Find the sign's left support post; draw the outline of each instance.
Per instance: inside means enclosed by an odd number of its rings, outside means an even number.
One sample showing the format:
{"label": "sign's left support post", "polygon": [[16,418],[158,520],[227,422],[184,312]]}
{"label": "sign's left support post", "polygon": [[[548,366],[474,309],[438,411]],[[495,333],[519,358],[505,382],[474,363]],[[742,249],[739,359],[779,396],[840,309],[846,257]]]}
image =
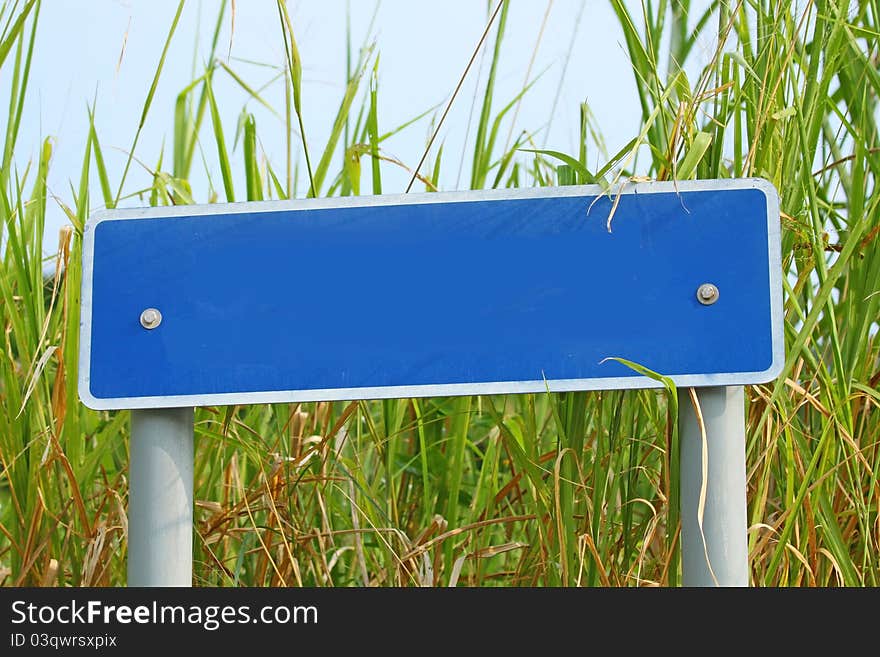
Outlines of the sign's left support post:
{"label": "sign's left support post", "polygon": [[127,572],[129,586],[157,586],[186,587],[192,585],[193,485],[194,408],[189,408],[131,410],[131,434],[129,478],[128,557]]}

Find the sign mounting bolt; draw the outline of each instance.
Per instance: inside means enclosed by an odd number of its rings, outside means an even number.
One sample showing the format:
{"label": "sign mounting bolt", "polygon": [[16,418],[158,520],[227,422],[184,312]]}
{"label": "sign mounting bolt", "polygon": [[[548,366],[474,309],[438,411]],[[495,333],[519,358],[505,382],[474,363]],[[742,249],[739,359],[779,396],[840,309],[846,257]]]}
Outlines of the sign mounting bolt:
{"label": "sign mounting bolt", "polygon": [[709,283],[704,283],[699,286],[696,296],[699,302],[704,305],[711,305],[717,302],[720,293],[716,285]]}
{"label": "sign mounting bolt", "polygon": [[162,320],[162,314],[157,308],[147,308],[140,314],[140,324],[146,329],[151,330],[157,328],[160,324]]}

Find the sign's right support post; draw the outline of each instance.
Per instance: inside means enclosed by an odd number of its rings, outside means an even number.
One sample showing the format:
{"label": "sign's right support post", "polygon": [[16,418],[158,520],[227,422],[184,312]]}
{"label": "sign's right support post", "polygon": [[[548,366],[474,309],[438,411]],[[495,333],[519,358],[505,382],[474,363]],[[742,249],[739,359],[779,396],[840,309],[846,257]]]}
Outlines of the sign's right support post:
{"label": "sign's right support post", "polygon": [[[749,586],[746,495],[744,387],[740,386],[695,388],[706,433],[707,452],[703,454],[703,436],[689,390],[679,389],[681,516],[682,581],[684,586]],[[702,493],[705,497],[701,528],[699,519]],[[707,460],[704,477],[704,456]]]}

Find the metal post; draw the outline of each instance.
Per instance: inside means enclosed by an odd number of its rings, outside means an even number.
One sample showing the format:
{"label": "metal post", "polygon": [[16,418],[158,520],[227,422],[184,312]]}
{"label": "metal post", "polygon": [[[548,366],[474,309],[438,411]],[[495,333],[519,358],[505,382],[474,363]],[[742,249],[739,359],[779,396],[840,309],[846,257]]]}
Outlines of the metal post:
{"label": "metal post", "polygon": [[191,407],[166,409],[132,410],[131,417],[128,552],[128,586],[192,586],[193,486],[193,460],[194,412]]}
{"label": "metal post", "polygon": [[[746,499],[744,391],[742,386],[700,388],[696,389],[706,432],[708,464],[705,482],[703,476],[703,440],[693,403],[686,388],[679,391],[680,442],[682,580],[684,586],[749,586]],[[701,486],[705,486],[705,502],[701,533],[698,518]]]}

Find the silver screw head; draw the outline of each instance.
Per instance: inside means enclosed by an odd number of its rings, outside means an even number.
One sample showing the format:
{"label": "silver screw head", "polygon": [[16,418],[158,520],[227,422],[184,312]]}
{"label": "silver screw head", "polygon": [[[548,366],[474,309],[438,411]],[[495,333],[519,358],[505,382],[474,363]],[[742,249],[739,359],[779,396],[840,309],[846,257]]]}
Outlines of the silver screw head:
{"label": "silver screw head", "polygon": [[147,308],[140,314],[140,323],[144,328],[149,330],[154,329],[159,326],[162,320],[162,314],[157,308]]}
{"label": "silver screw head", "polygon": [[711,305],[717,302],[720,294],[718,289],[713,283],[704,283],[698,287],[696,296],[699,302],[704,305]]}

